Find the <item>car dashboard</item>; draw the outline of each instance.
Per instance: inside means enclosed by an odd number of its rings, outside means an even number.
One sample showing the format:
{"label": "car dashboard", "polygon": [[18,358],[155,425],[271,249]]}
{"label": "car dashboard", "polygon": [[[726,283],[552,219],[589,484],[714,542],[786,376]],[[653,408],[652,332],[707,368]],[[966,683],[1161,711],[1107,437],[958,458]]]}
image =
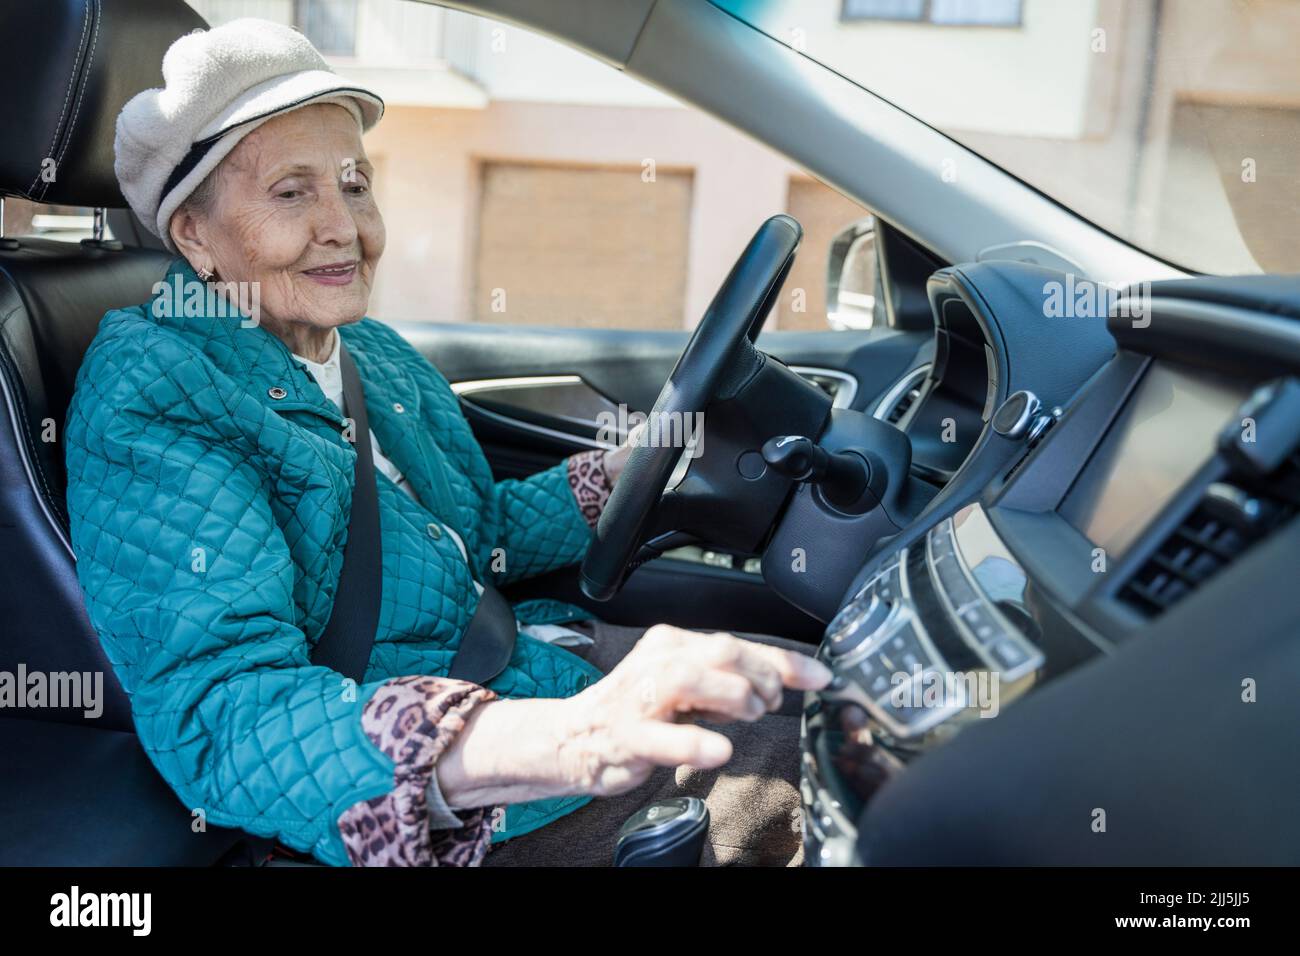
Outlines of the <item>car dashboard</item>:
{"label": "car dashboard", "polygon": [[[803,829],[808,863],[827,866],[884,863],[1127,862],[1115,842],[1095,841],[1080,813],[1102,801],[1045,809],[1054,758],[1024,746],[1023,737],[1053,725],[1059,740],[1081,735],[1107,701],[1064,703],[1051,689],[1124,666],[1127,650],[1161,631],[1176,631],[1173,641],[1224,640],[1203,607],[1235,607],[1268,623],[1293,615],[1296,602],[1269,590],[1256,570],[1278,547],[1294,549],[1300,493],[1300,381],[1300,343],[1294,317],[1277,315],[1275,289],[1230,286],[1233,304],[1224,304],[1222,290],[1181,281],[1153,286],[1142,319],[1113,313],[1099,320],[1115,343],[1114,351],[1062,405],[1043,413],[1036,434],[998,434],[991,383],[979,438],[943,493],[904,532],[871,550],[848,586],[816,654],[835,674],[826,690],[806,695],[802,742]],[[1143,782],[1132,799],[1150,801],[1180,780],[1182,768],[1160,771],[1168,752],[1153,721],[1141,716],[1126,736],[1092,742],[1108,752],[1096,764],[1119,760]],[[1008,793],[1036,808],[1026,831],[999,841],[992,818],[1007,812],[1006,829],[1021,826],[1006,805]],[[1175,821],[1166,831],[1142,838],[1164,856],[1146,862],[1183,862]],[[1243,694],[1235,673],[1214,693]],[[1241,721],[1265,720],[1264,712],[1245,709]],[[996,762],[963,757],[978,750],[996,755]],[[1108,692],[1105,677],[1094,682],[1093,699]],[[978,490],[960,480],[966,470],[977,476]],[[1060,773],[1087,773],[1078,761]]]}

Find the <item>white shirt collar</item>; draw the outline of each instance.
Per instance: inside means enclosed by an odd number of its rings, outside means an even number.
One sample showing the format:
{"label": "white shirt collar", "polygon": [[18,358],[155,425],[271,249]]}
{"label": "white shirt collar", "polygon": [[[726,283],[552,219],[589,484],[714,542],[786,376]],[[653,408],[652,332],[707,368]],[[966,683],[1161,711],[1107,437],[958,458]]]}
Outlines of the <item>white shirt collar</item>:
{"label": "white shirt collar", "polygon": [[315,362],[294,352],[292,357],[303,364],[313,376],[324,393],[341,409],[343,394],[340,363],[340,351],[341,337],[336,328],[331,330],[333,334],[333,341],[330,354],[324,363]]}

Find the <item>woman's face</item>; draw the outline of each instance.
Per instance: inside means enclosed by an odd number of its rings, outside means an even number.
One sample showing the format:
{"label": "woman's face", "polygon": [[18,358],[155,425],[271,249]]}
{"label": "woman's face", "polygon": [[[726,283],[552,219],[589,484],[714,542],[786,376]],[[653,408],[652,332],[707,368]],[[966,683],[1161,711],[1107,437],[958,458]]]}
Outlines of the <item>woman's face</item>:
{"label": "woman's face", "polygon": [[172,220],[173,239],[192,264],[214,271],[221,282],[258,282],[262,325],[292,341],[311,334],[308,326],[323,330],[357,321],[365,315],[377,264],[385,245],[385,228],[371,189],[374,170],[365,155],[358,121],[344,108],[334,104],[315,104],[274,117],[243,138],[216,169],[214,198],[205,212],[177,214]]}

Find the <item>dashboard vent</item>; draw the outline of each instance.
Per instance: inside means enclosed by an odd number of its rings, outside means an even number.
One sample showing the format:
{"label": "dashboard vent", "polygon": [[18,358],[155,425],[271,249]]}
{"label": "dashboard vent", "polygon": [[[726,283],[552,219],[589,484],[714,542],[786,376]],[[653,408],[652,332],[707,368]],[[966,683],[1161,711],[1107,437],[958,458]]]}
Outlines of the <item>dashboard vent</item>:
{"label": "dashboard vent", "polygon": [[788,366],[807,381],[821,389],[829,395],[835,408],[847,408],[851,406],[858,389],[857,379],[853,375],[843,371],[802,366]]}
{"label": "dashboard vent", "polygon": [[921,393],[921,385],[918,383],[905,391],[893,404],[883,417],[886,422],[897,425],[920,397]]}
{"label": "dashboard vent", "polygon": [[1211,485],[1196,506],[1166,538],[1119,592],[1119,599],[1146,617],[1155,617],[1169,609],[1295,515],[1300,508],[1300,454],[1294,454],[1266,479],[1253,481],[1234,476]]}
{"label": "dashboard vent", "polygon": [[895,383],[878,403],[873,413],[873,417],[893,425],[899,425],[923,395],[930,368],[928,363],[913,369]]}

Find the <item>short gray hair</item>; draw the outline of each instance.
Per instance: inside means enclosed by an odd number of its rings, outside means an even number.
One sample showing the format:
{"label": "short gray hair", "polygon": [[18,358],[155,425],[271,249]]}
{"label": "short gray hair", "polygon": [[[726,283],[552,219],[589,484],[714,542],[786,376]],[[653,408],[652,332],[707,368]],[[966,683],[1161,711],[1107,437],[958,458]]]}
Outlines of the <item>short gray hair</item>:
{"label": "short gray hair", "polygon": [[185,211],[201,215],[206,215],[210,213],[216,197],[217,178],[220,166],[212,169],[187,197],[180,204],[177,211]]}

